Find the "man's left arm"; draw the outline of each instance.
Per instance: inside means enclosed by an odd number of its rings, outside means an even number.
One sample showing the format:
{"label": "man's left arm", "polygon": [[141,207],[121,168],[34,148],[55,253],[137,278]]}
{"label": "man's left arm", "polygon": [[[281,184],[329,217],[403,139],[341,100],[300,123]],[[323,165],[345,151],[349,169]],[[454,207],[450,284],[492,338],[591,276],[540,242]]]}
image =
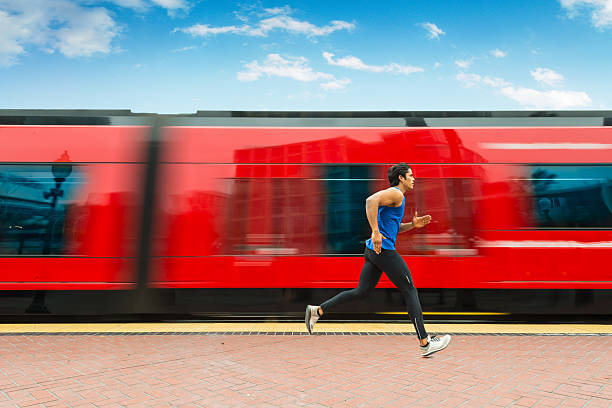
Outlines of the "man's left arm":
{"label": "man's left arm", "polygon": [[401,233],[409,231],[414,228],[415,228],[412,222],[407,222],[409,223],[402,223],[400,224],[399,233]]}
{"label": "man's left arm", "polygon": [[399,233],[405,232],[410,230],[414,228],[421,228],[430,223],[432,218],[429,214],[421,217],[419,217],[417,212],[415,211],[412,222],[406,223],[400,223]]}

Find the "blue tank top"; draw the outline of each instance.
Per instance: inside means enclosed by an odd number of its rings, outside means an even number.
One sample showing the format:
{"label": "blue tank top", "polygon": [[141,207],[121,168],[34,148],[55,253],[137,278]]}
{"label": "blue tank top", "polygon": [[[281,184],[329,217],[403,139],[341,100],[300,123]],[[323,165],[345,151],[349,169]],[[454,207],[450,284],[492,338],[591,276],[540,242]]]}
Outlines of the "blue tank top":
{"label": "blue tank top", "polygon": [[[401,206],[397,207],[380,206],[378,209],[378,224],[379,230],[383,236],[387,238],[382,240],[382,249],[388,249],[395,250],[395,244],[399,229],[404,214],[405,200],[404,196]],[[366,241],[366,247],[373,250],[373,244],[371,238]]]}

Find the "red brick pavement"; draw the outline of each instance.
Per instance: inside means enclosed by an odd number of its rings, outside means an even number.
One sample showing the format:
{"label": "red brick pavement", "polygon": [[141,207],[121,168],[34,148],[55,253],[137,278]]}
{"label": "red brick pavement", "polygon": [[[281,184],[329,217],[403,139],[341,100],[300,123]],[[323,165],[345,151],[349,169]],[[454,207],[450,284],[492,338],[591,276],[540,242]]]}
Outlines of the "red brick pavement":
{"label": "red brick pavement", "polygon": [[0,336],[0,407],[251,407],[296,407],[401,407],[405,406],[478,407],[612,407],[612,336],[455,336],[448,349],[429,358],[420,358],[416,340],[408,336],[348,336],[134,335],[124,336],[37,335],[33,336]]}

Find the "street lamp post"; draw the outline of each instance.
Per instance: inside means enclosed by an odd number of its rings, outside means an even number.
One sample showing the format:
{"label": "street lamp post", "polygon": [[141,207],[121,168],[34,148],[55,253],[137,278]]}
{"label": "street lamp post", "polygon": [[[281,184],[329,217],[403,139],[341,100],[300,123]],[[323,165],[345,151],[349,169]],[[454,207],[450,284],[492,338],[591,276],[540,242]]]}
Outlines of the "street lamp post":
{"label": "street lamp post", "polygon": [[[49,218],[49,222],[47,226],[46,238],[44,244],[43,255],[48,255],[50,252],[53,230],[53,221],[55,213],[55,209],[58,198],[63,197],[64,191],[60,188],[62,184],[71,173],[72,169],[72,165],[68,163],[63,162],[61,163],[52,164],[52,172],[54,176],[55,186],[48,191],[43,192],[44,199],[48,199],[51,198]],[[66,156],[67,159],[67,152],[64,152],[60,160]]]}
{"label": "street lamp post", "polygon": [[[51,199],[47,228],[46,232],[42,254],[47,256],[51,251],[51,243],[53,235],[53,229],[55,210],[58,198],[63,197],[64,192],[61,188],[61,185],[71,173],[72,169],[72,165],[68,163],[70,160],[66,150],[59,159],[53,164],[51,169],[55,182],[55,187],[42,193],[45,199]],[[26,309],[26,313],[50,313],[45,303],[46,290],[36,290],[32,302]]]}

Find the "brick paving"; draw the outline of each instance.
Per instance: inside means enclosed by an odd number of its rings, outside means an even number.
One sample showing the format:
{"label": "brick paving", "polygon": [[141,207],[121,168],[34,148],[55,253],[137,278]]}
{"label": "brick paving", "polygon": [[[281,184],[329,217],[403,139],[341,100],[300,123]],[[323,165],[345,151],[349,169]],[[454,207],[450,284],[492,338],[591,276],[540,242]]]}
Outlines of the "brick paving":
{"label": "brick paving", "polygon": [[550,407],[612,407],[612,336],[519,336],[455,335],[448,349],[429,358],[420,358],[415,338],[405,336],[380,336],[226,335],[22,335],[0,336],[0,407],[297,407]]}

